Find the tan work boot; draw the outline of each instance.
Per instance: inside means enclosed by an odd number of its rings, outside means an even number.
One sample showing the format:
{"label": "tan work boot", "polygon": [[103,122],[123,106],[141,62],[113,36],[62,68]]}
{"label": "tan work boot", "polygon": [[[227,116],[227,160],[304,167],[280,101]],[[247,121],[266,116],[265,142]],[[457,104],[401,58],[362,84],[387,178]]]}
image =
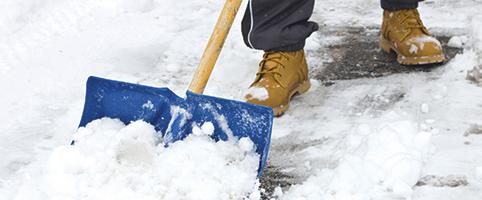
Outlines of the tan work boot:
{"label": "tan work boot", "polygon": [[266,52],[263,57],[263,59],[260,63],[259,69],[256,78],[250,87],[245,99],[250,103],[267,106],[272,108],[275,116],[280,116],[288,109],[291,97],[295,95],[304,93],[310,89],[310,83],[308,77],[308,69],[304,54],[304,50],[300,50],[295,52]]}
{"label": "tan work boot", "polygon": [[397,60],[400,64],[409,65],[416,65],[438,63],[445,62],[445,56],[442,47],[439,41],[430,34],[423,24],[418,13],[417,9],[405,9],[407,10],[391,11],[385,10],[383,16],[383,21],[380,40],[380,46],[384,51],[389,52],[392,50],[397,53]]}

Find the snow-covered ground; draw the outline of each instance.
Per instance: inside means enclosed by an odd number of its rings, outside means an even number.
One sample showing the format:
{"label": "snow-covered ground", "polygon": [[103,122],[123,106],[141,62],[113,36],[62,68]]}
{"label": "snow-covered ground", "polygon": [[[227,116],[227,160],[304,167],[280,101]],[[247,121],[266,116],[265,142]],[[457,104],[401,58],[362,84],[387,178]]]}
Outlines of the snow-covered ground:
{"label": "snow-covered ground", "polygon": [[[465,51],[447,64],[428,73],[399,74],[378,78],[337,81],[331,87],[325,87],[318,80],[312,79],[313,87],[305,96],[296,97],[288,113],[275,121],[269,164],[284,174],[294,177],[294,186],[276,189],[275,196],[281,199],[458,199],[478,200],[482,198],[482,103],[482,88],[477,82],[477,73],[482,63],[482,6],[481,0],[428,0],[421,4],[420,10],[425,23],[433,33],[453,36],[451,45],[462,47]],[[39,180],[41,173],[34,173],[47,168],[51,158],[58,147],[67,145],[72,138],[81,115],[86,80],[89,74],[153,86],[168,87],[180,95],[184,93],[223,2],[209,0],[1,0],[0,6],[0,89],[3,93],[0,100],[0,200],[13,191],[29,193],[35,185],[17,180]],[[205,94],[240,100],[253,78],[262,52],[247,49],[241,39],[239,14]],[[325,26],[378,26],[381,21],[381,11],[378,0],[317,0],[313,20]],[[339,38],[322,38],[317,33],[306,43],[311,71],[319,71],[321,55],[315,54],[328,44],[337,42]]]}
{"label": "snow-covered ground", "polygon": [[[105,118],[96,120],[81,128],[75,134],[75,145],[64,145],[55,149],[48,160],[47,166],[26,173],[6,183],[9,187],[3,191],[2,199],[127,199],[207,199],[242,199],[247,196],[259,196],[257,173],[259,161],[259,155],[255,152],[253,143],[246,138],[215,142],[210,137],[214,130],[212,122],[206,122],[188,137],[181,141],[174,142],[167,147],[162,142],[161,134],[157,133],[152,125],[142,121],[133,122],[126,126],[119,120]],[[24,192],[27,187],[30,192]]]}

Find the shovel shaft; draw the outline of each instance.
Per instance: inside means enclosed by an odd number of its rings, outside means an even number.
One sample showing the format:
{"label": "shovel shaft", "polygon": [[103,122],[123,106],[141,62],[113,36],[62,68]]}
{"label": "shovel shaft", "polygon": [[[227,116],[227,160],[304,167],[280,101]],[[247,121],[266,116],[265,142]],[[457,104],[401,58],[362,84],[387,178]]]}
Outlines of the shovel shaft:
{"label": "shovel shaft", "polygon": [[216,62],[220,54],[226,38],[232,25],[238,10],[239,10],[242,0],[226,0],[225,4],[214,29],[209,40],[202,57],[189,86],[188,90],[194,93],[201,94],[203,93]]}

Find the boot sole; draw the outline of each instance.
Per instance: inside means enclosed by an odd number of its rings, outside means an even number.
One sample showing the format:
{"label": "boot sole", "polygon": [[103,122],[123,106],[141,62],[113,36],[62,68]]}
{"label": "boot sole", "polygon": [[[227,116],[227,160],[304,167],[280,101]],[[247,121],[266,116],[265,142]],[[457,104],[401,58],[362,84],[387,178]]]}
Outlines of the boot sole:
{"label": "boot sole", "polygon": [[431,56],[427,56],[411,57],[404,56],[400,53],[398,51],[392,44],[391,42],[387,40],[382,37],[380,37],[380,42],[379,44],[381,49],[388,53],[395,52],[397,55],[397,60],[400,64],[405,65],[420,65],[433,64],[442,63],[446,61],[445,55],[443,53],[441,54]]}
{"label": "boot sole", "polygon": [[293,96],[300,95],[305,93],[310,89],[311,85],[310,81],[308,80],[307,80],[297,86],[290,94],[288,102],[286,105],[282,105],[273,108],[274,115],[275,117],[279,117],[283,115],[288,108],[289,108],[291,99]]}

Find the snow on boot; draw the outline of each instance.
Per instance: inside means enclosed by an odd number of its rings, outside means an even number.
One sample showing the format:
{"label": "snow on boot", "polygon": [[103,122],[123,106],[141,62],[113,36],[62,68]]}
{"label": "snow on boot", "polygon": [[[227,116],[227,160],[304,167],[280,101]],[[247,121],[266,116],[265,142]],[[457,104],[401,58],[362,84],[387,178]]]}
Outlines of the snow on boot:
{"label": "snow on boot", "polygon": [[380,46],[384,51],[389,52],[393,50],[397,55],[397,60],[400,64],[409,65],[417,65],[439,63],[446,61],[441,44],[436,38],[431,35],[423,24],[418,13],[417,9],[407,9],[405,10],[391,11],[385,10],[383,16],[383,21],[380,39]]}
{"label": "snow on boot", "polygon": [[308,77],[308,69],[303,50],[292,52],[266,52],[263,57],[263,59],[260,63],[258,72],[255,80],[250,87],[245,97],[246,101],[250,103],[267,106],[273,108],[274,114],[276,116],[280,116],[288,109],[291,97],[298,93],[301,94],[309,90],[310,84]]}

